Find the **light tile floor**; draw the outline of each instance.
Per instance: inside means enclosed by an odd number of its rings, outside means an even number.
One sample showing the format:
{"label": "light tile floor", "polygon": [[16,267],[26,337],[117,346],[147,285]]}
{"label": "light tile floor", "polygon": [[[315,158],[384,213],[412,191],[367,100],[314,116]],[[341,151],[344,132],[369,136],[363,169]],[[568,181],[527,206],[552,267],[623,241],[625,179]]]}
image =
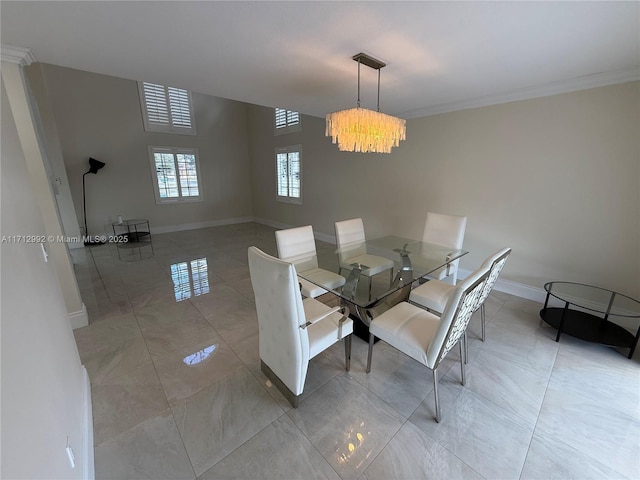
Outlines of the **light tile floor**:
{"label": "light tile floor", "polygon": [[[275,255],[274,228],[251,223],[152,236],[153,257],[142,259],[152,248],[120,249],[112,244],[72,252],[80,286],[91,319],[90,326],[75,330],[77,345],[92,382],[96,479],[337,479],[550,479],[640,479],[640,367],[637,359],[630,360],[620,352],[565,336],[556,344],[553,329],[540,323],[539,304],[494,291],[487,302],[487,340],[478,340],[479,318],[471,320],[467,386],[461,386],[456,350],[440,368],[442,423],[435,423],[430,371],[382,342],[375,344],[372,373],[364,373],[367,344],[354,337],[351,372],[344,372],[343,346],[338,344],[312,360],[300,408],[293,410],[259,370],[257,321],[246,257],[246,247],[253,245]],[[318,241],[318,250],[333,247]]]}

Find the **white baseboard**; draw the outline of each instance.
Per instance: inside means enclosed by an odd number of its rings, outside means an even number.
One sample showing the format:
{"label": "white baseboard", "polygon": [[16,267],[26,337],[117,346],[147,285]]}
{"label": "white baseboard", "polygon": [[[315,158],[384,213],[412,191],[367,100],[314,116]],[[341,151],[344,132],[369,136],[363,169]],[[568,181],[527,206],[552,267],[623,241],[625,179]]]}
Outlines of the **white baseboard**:
{"label": "white baseboard", "polygon": [[82,478],[85,480],[95,480],[94,455],[93,417],[92,410],[91,385],[89,376],[85,367],[83,366],[85,384],[84,385],[84,413],[83,417],[84,427],[84,438],[82,456],[83,454],[83,469]]}
{"label": "white baseboard", "polygon": [[234,218],[207,221],[192,223],[158,227],[151,227],[151,233],[154,234],[166,233],[198,229],[210,227],[221,226],[233,224],[245,223],[254,221],[253,217],[236,217]]}
{"label": "white baseboard", "polygon": [[89,325],[88,313],[86,307],[84,303],[82,303],[82,309],[76,312],[68,313],[68,316],[72,329],[77,329]]}
{"label": "white baseboard", "polygon": [[[274,228],[281,229],[293,228],[296,225],[291,225],[262,218],[256,217],[253,220],[254,222],[269,226]],[[318,240],[336,245],[336,241],[335,236],[316,232],[314,230],[314,237]]]}
{"label": "white baseboard", "polygon": [[[539,288],[505,279],[499,278],[494,286],[494,290],[498,291],[543,304],[546,296],[546,292],[543,288]],[[460,268],[458,270],[458,281],[469,275],[473,271]]]}
{"label": "white baseboard", "polygon": [[319,240],[322,241],[336,245],[336,240],[335,235],[331,235],[320,233],[314,233],[314,237]]}
{"label": "white baseboard", "polygon": [[292,228],[295,226],[293,225],[287,224],[271,220],[258,217],[254,217],[252,220],[253,222],[258,223],[272,227],[278,229],[283,229]]}
{"label": "white baseboard", "polygon": [[512,281],[498,278],[494,288],[495,290],[526,299],[542,304],[544,303],[546,296],[546,291],[542,288],[538,288]]}

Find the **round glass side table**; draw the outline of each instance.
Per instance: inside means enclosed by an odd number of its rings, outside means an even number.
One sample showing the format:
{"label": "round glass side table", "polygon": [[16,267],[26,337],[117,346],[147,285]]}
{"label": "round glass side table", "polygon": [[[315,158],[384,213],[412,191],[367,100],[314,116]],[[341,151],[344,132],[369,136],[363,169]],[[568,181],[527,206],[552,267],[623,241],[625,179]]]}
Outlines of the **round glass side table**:
{"label": "round glass side table", "polygon": [[[544,307],[540,312],[541,319],[550,325],[558,329],[556,340],[558,342],[562,333],[568,334],[577,338],[609,346],[629,348],[628,358],[632,357],[640,336],[640,301],[619,293],[599,287],[584,284],[569,282],[556,281],[545,283],[544,288],[547,293]],[[635,335],[619,324],[611,320],[615,317],[621,323],[634,324],[633,328],[637,328]],[[564,307],[549,307],[549,297],[553,297],[564,303]]]}
{"label": "round glass side table", "polygon": [[148,238],[150,241],[150,232],[149,221],[146,219],[131,219],[129,220],[124,220],[121,222],[116,222],[112,223],[113,232],[114,236],[122,236],[127,238],[127,243],[133,243],[142,241]]}
{"label": "round glass side table", "polygon": [[125,261],[137,261],[153,257],[154,253],[149,224],[148,219],[130,219],[112,223],[114,237],[123,239],[117,242],[118,255],[120,260]]}

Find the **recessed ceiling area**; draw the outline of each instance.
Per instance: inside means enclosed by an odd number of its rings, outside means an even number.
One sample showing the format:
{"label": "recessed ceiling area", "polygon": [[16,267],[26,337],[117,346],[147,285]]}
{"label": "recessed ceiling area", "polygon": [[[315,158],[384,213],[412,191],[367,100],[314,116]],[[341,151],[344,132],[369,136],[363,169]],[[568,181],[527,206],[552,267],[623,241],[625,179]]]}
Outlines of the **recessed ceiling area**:
{"label": "recessed ceiling area", "polygon": [[[37,61],[135,80],[143,80],[182,87],[197,92],[271,107],[278,106],[321,117],[330,112],[356,106],[357,66],[351,57],[361,51],[387,63],[381,71],[381,111],[406,118],[640,79],[640,2],[324,2],[200,2],[180,1],[158,2],[23,2],[1,1],[1,44],[30,48]],[[364,68],[361,79],[362,107],[375,109],[377,93],[377,71]]]}

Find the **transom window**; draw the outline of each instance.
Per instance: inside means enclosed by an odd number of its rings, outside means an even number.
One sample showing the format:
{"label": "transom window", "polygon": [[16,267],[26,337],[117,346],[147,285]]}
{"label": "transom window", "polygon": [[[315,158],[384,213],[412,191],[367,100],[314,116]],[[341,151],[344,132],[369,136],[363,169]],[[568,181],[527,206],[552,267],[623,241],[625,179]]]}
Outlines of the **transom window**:
{"label": "transom window", "polygon": [[298,132],[302,130],[301,119],[300,113],[296,111],[292,111],[280,108],[274,108],[274,131],[275,135],[288,134],[286,133]]}
{"label": "transom window", "polygon": [[277,200],[290,203],[302,204],[302,172],[301,149],[300,145],[276,148],[276,176]]}
{"label": "transom window", "polygon": [[160,204],[203,200],[199,176],[197,149],[161,147],[149,147],[151,166],[156,197],[156,202]]}
{"label": "transom window", "polygon": [[145,130],[172,133],[195,135],[195,125],[193,117],[191,94],[188,90],[146,82],[138,82]]}

